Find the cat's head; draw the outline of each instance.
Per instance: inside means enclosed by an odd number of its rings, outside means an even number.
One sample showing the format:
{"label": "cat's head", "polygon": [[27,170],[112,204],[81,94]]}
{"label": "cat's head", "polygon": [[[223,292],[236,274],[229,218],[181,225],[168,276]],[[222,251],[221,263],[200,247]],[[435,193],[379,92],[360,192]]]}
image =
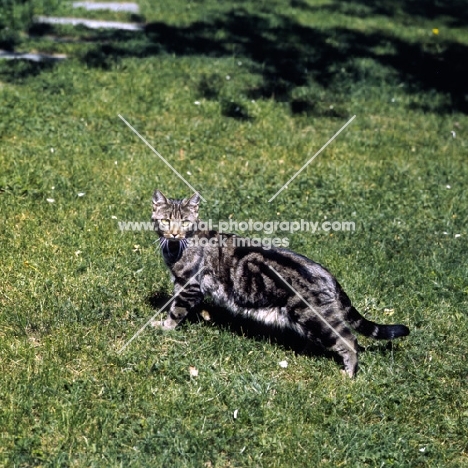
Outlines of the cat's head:
{"label": "cat's head", "polygon": [[186,238],[193,229],[195,224],[198,220],[198,210],[200,198],[197,192],[189,198],[185,199],[170,199],[164,196],[161,191],[156,190],[153,195],[153,206],[152,221],[159,236],[169,240],[178,241]]}

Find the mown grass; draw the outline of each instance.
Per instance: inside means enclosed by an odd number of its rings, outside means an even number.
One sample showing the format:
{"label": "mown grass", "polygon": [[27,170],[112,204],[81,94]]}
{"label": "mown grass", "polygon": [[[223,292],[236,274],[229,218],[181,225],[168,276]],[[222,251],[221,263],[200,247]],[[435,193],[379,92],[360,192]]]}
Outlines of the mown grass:
{"label": "mown grass", "polygon": [[[59,28],[17,34],[16,49],[68,53],[69,60],[59,63],[0,62],[1,135],[0,168],[1,239],[0,326],[0,465],[5,466],[246,466],[285,467],[464,466],[468,464],[466,383],[467,285],[466,96],[451,76],[463,76],[467,64],[461,59],[468,46],[464,11],[417,7],[419,2],[399,2],[393,16],[395,2],[276,2],[212,2],[139,2],[148,29],[136,34]],[[157,187],[171,196],[185,196],[191,192],[117,117],[121,113],[207,200],[200,209],[206,219],[356,221],[356,232],[278,233],[289,238],[291,248],[328,266],[364,315],[380,322],[408,324],[412,335],[389,346],[361,338],[360,374],[352,381],[341,376],[339,364],[325,356],[305,356],[265,338],[240,336],[238,329],[191,320],[168,335],[147,330],[120,355],[116,352],[158,310],[153,306],[171,295],[170,281],[150,232],[119,232],[118,221],[148,221],[152,190]],[[267,200],[355,113],[357,119],[271,204]],[[190,376],[189,367],[199,369],[198,377]]]}

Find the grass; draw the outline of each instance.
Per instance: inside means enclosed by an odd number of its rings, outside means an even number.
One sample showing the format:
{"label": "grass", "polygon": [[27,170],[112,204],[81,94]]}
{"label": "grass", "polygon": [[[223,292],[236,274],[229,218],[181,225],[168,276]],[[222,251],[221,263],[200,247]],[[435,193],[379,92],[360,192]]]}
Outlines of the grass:
{"label": "grass", "polygon": [[[15,49],[68,53],[69,59],[60,63],[0,62],[1,119],[0,126],[1,281],[0,286],[0,466],[72,466],[281,467],[468,466],[466,397],[467,311],[467,105],[465,91],[450,77],[465,76],[468,39],[464,9],[444,10],[439,4],[412,2],[389,2],[284,1],[231,3],[174,1],[167,5],[141,0],[141,13],[148,25],[145,32],[129,33],[60,28],[15,32]],[[156,311],[154,303],[171,295],[170,280],[150,232],[119,232],[118,221],[148,221],[152,190],[157,187],[172,197],[190,195],[189,189],[117,118],[120,113],[207,198],[201,209],[206,219],[356,221],[356,232],[287,233],[291,248],[328,266],[365,316],[384,323],[400,322],[410,326],[411,335],[390,347],[361,338],[360,372],[353,381],[342,377],[338,363],[324,356],[303,356],[266,339],[240,336],[233,329],[192,320],[167,335],[147,330],[120,355],[116,352]],[[355,113],[356,119],[271,205],[266,201]],[[189,367],[198,368],[198,377],[190,376]],[[102,20],[115,18],[102,12]]]}

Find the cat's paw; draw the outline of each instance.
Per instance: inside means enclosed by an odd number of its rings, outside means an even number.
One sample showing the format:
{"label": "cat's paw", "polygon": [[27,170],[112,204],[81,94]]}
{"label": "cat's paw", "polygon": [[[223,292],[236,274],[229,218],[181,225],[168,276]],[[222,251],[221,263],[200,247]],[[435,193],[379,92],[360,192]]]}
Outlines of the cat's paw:
{"label": "cat's paw", "polygon": [[163,329],[163,325],[164,321],[153,320],[150,324],[153,328],[157,330],[160,329],[162,330]]}
{"label": "cat's paw", "polygon": [[152,322],[151,321],[151,326],[155,328],[157,330],[161,330],[166,331],[171,330],[175,328],[177,324],[172,320],[168,318],[169,319],[163,320],[156,320]]}
{"label": "cat's paw", "polygon": [[211,321],[212,319],[212,318],[209,312],[203,309],[200,313],[200,316],[206,321]]}

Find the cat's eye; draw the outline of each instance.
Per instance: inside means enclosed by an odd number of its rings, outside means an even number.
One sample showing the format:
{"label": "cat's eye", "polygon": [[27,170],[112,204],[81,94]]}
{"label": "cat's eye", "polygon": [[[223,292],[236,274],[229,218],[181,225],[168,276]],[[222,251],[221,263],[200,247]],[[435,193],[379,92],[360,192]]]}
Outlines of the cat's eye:
{"label": "cat's eye", "polygon": [[191,224],[191,222],[187,220],[183,220],[181,223],[182,227],[185,228],[189,227]]}
{"label": "cat's eye", "polygon": [[162,219],[158,221],[160,222],[159,223],[163,226],[169,226],[170,224],[170,220],[168,219]]}

